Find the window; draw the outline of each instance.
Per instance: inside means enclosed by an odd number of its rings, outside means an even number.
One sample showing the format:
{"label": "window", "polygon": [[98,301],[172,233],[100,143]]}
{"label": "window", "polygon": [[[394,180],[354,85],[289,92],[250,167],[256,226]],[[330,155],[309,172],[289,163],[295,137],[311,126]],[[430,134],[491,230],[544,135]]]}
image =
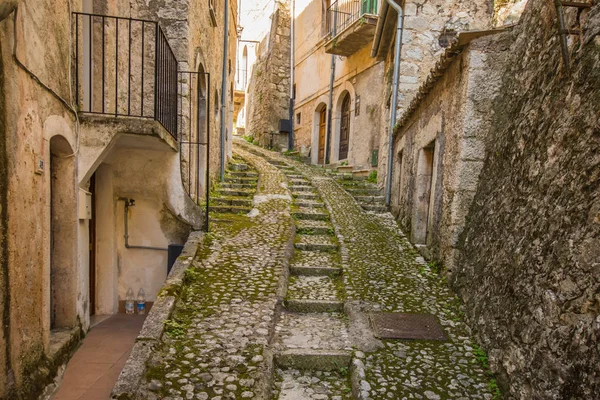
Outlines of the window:
{"label": "window", "polygon": [[301,124],[301,113],[297,113],[296,116],[296,124],[299,125]]}

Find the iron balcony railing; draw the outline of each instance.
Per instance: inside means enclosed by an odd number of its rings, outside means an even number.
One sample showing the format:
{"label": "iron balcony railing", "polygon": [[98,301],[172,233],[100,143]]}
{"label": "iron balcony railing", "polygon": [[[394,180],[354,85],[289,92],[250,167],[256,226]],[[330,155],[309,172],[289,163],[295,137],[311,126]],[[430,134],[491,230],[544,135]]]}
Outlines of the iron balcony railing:
{"label": "iron balcony railing", "polygon": [[353,23],[361,18],[364,14],[377,14],[378,10],[378,0],[336,0],[327,10],[327,32],[332,37],[336,36],[347,28]]}
{"label": "iron balcony railing", "polygon": [[178,63],[163,31],[156,21],[74,12],[76,97],[79,109],[85,113],[105,115],[137,117],[157,120],[174,138],[177,138]]}

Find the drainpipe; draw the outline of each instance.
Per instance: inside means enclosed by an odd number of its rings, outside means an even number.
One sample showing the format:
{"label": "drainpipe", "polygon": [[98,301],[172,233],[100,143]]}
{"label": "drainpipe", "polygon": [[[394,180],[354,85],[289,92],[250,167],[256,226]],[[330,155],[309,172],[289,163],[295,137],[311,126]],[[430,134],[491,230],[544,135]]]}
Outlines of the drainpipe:
{"label": "drainpipe", "polygon": [[124,201],[125,205],[124,210],[124,229],[125,247],[128,249],[142,249],[149,250],[168,251],[168,248],[164,248],[147,246],[138,246],[130,245],[129,243],[128,220],[128,216],[129,208],[135,206],[135,200],[121,197],[118,197],[118,201]]}
{"label": "drainpipe", "polygon": [[291,0],[290,26],[290,69],[291,73],[290,78],[290,110],[289,114],[290,118],[290,132],[288,138],[288,150],[293,150],[294,146],[294,109],[295,95],[294,91],[295,71],[295,43],[294,39],[295,23],[295,0]]}
{"label": "drainpipe", "polygon": [[18,0],[0,0],[0,21],[2,21],[10,15],[17,8],[20,1]]}
{"label": "drainpipe", "polygon": [[228,43],[229,15],[229,0],[225,0],[224,9],[224,29],[223,50],[224,48],[222,71],[221,105],[221,132],[220,173],[220,182],[224,181],[225,169],[225,156],[226,134],[226,116],[227,82]]}
{"label": "drainpipe", "polygon": [[389,5],[396,10],[398,14],[396,39],[393,80],[391,112],[389,132],[389,139],[388,170],[385,194],[386,196],[385,201],[387,206],[389,206],[391,202],[391,192],[393,168],[393,152],[394,130],[396,123],[396,117],[398,100],[399,70],[401,57],[403,30],[403,9],[396,3],[392,0],[386,0]]}
{"label": "drainpipe", "polygon": [[[332,118],[333,94],[334,85],[335,77],[335,56],[333,53],[331,56],[331,71],[329,93],[329,100],[328,111],[326,143],[325,156],[325,164],[330,164],[330,148],[331,140]],[[332,38],[335,39],[337,32],[337,6],[334,12]]]}

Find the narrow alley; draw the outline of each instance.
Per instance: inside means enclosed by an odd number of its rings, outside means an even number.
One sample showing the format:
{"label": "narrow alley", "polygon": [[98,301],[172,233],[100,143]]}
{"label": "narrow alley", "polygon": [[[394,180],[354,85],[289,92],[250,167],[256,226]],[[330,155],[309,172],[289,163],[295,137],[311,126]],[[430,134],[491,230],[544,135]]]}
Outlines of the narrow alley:
{"label": "narrow alley", "polygon": [[[367,182],[302,164],[291,159],[238,140],[234,148],[235,157],[228,169],[229,182],[254,182],[254,188],[217,188],[216,198],[228,198],[233,202],[232,190],[253,200],[253,209],[244,216],[237,207],[216,206],[209,234],[186,272],[172,316],[164,325],[165,333],[146,360],[130,360],[123,373],[146,362],[150,368],[140,380],[139,398],[206,399],[232,398],[279,399],[438,399],[447,398],[492,399],[495,386],[488,372],[477,358],[477,349],[461,316],[460,304],[441,279],[406,240],[391,215],[366,212],[344,188],[352,185],[356,193],[369,191]],[[400,333],[400,337],[413,340],[390,339],[390,327],[385,325],[374,332],[375,319],[392,313],[415,314],[431,316]]]}

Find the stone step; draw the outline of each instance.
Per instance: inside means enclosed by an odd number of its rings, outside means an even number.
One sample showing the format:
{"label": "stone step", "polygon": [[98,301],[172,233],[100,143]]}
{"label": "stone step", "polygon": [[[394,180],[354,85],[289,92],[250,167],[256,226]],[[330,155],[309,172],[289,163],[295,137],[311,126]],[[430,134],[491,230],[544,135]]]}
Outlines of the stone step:
{"label": "stone step", "polygon": [[344,166],[339,166],[336,168],[337,172],[342,173],[350,173],[353,171],[354,167],[350,165],[346,165]]}
{"label": "stone step", "polygon": [[231,163],[233,164],[229,164],[229,169],[233,171],[245,171],[249,170],[249,166],[247,164],[241,163]]}
{"label": "stone step", "polygon": [[208,207],[210,212],[221,213],[242,214],[246,214],[250,212],[252,208],[250,207],[235,206],[219,205],[213,205]]}
{"label": "stone step", "polygon": [[220,188],[215,191],[215,192],[220,195],[226,197],[236,196],[241,197],[250,197],[254,195],[256,190],[236,189],[224,188]]}
{"label": "stone step", "polygon": [[286,172],[285,175],[289,178],[287,179],[294,180],[294,179],[301,180],[308,180],[302,175],[300,175],[295,172]]}
{"label": "stone step", "polygon": [[278,166],[287,166],[287,165],[284,161],[273,159],[267,159],[267,162],[273,165]]}
{"label": "stone step", "polygon": [[346,188],[346,192],[347,191],[354,196],[381,196],[381,190],[379,189],[354,188]]}
{"label": "stone step", "polygon": [[384,205],[378,204],[361,204],[361,206],[364,210],[379,213],[384,213],[388,211],[388,207]]}
{"label": "stone step", "polygon": [[256,185],[258,181],[258,178],[250,177],[244,177],[224,176],[224,181],[229,183],[252,184]]}
{"label": "stone step", "polygon": [[289,187],[292,192],[310,192],[315,190],[313,186],[307,185],[290,185]]}
{"label": "stone step", "polygon": [[256,187],[256,184],[238,183],[221,183],[219,184],[220,188],[229,189],[252,189]]}
{"label": "stone step", "polygon": [[302,220],[296,222],[296,233],[304,235],[334,235],[334,228],[329,222],[323,221]]}
{"label": "stone step", "polygon": [[320,199],[320,195],[318,193],[314,192],[296,192],[291,194],[297,199],[306,200],[315,200]]}
{"label": "stone step", "polygon": [[356,200],[360,203],[378,203],[382,204],[386,201],[384,196],[354,196]]}
{"label": "stone step", "polygon": [[245,171],[239,171],[227,170],[226,173],[231,176],[236,177],[242,177],[253,178],[257,179],[259,175],[259,174],[255,172]]}
{"label": "stone step", "polygon": [[277,352],[285,352],[291,350],[302,350],[299,354],[315,351],[352,351],[352,346],[347,325],[347,320],[342,313],[331,313],[327,312],[319,313],[297,313],[285,311],[281,313],[280,318],[275,328],[275,334],[272,341],[273,349]]}
{"label": "stone step", "polygon": [[317,267],[307,266],[290,266],[290,272],[292,275],[299,276],[339,276],[342,272],[342,268],[336,267],[323,267],[315,266]]}
{"label": "stone step", "polygon": [[220,198],[216,197],[218,198],[212,198],[210,201],[212,205],[216,205],[237,206],[241,206],[248,207],[252,208],[252,200],[251,200],[247,198]]}
{"label": "stone step", "polygon": [[287,369],[275,368],[275,373],[273,395],[272,400],[305,400],[328,399],[339,400],[351,398],[352,388],[351,375],[346,372],[342,369],[335,371],[319,371]]}
{"label": "stone step", "polygon": [[[289,278],[286,299],[297,301],[318,301],[341,302],[343,295],[342,289],[343,283],[339,277],[323,276],[308,276],[302,275],[298,276],[294,275]],[[314,307],[323,307],[325,304],[318,304]],[[311,311],[314,312],[325,312],[331,310],[323,310],[321,311]],[[341,312],[341,309],[336,310]]]}
{"label": "stone step", "polygon": [[305,179],[300,179],[296,178],[294,179],[290,179],[290,183],[292,186],[295,185],[308,185],[310,184],[309,180]]}
{"label": "stone step", "polygon": [[335,300],[315,300],[293,299],[287,299],[285,302],[285,307],[289,312],[304,313],[336,312],[342,312],[345,304],[341,301]]}
{"label": "stone step", "polygon": [[339,252],[304,251],[296,251],[294,254],[290,267],[326,267],[337,268],[341,267],[341,261]]}
{"label": "stone step", "polygon": [[306,251],[334,251],[338,249],[339,245],[336,241],[332,240],[333,236],[319,235],[300,235],[295,239],[297,240],[294,245],[296,249]]}
{"label": "stone step", "polygon": [[353,169],[352,174],[355,179],[357,178],[361,178],[365,179],[370,175],[372,170],[368,169],[361,169],[359,170],[354,170]]}
{"label": "stone step", "polygon": [[276,167],[280,168],[278,169],[290,171],[294,171],[294,167],[292,166],[284,165],[280,165]]}
{"label": "stone step", "polygon": [[324,203],[316,201],[299,200],[301,201],[295,201],[295,205],[299,207],[314,208],[323,208],[325,207]]}
{"label": "stone step", "polygon": [[282,368],[305,370],[331,371],[350,366],[352,355],[352,351],[342,350],[330,350],[290,349],[275,354],[275,361],[276,365]]}

